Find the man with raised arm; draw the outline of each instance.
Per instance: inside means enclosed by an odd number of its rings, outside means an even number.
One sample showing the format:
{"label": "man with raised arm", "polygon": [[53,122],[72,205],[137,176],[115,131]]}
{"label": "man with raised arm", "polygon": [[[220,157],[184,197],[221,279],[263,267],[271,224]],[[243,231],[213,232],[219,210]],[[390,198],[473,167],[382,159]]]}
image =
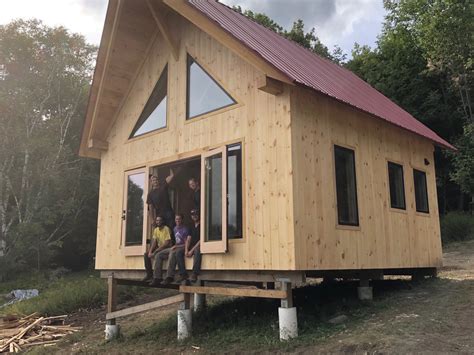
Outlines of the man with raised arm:
{"label": "man with raised arm", "polygon": [[151,219],[154,221],[158,215],[164,218],[164,222],[169,228],[174,229],[174,221],[175,215],[170,201],[168,188],[170,184],[174,177],[174,173],[172,169],[170,169],[170,174],[162,182],[155,174],[151,178],[151,182],[152,190],[148,193],[147,198],[147,202],[150,213]]}

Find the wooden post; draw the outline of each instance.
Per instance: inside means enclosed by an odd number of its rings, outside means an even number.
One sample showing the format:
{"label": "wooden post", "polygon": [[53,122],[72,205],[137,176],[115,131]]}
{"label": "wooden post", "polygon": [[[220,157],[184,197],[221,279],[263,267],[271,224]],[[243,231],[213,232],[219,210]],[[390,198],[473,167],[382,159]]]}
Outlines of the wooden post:
{"label": "wooden post", "polygon": [[284,308],[292,308],[293,306],[293,302],[292,287],[291,282],[282,282],[281,285],[281,290],[286,292],[286,298],[281,299],[281,307]]}
{"label": "wooden post", "polygon": [[[110,313],[115,311],[117,307],[117,280],[115,279],[113,275],[110,275],[107,280],[108,284],[108,296],[107,309],[107,313]],[[106,322],[111,325],[115,325],[116,320],[115,319],[111,319]]]}
{"label": "wooden post", "polygon": [[[108,295],[107,310],[107,314],[115,311],[117,307],[117,282],[112,273],[112,275],[108,277],[107,281],[108,285]],[[116,319],[112,318],[107,320],[106,324],[105,333],[105,338],[107,342],[118,337],[119,335],[119,327],[116,323]]]}

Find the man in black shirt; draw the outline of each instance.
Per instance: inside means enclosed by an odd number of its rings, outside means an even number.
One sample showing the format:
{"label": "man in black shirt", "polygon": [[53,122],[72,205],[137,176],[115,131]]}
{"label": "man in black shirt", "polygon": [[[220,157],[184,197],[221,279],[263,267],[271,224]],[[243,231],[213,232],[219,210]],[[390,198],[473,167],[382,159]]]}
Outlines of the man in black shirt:
{"label": "man in black shirt", "polygon": [[192,191],[192,200],[194,205],[194,209],[199,210],[200,208],[200,195],[201,193],[199,181],[194,177],[193,177],[189,179],[188,184],[190,188]]}
{"label": "man in black shirt", "polygon": [[162,216],[166,225],[173,230],[174,224],[175,215],[171,205],[168,189],[169,184],[173,180],[174,176],[173,170],[170,168],[170,174],[164,181],[160,181],[156,175],[151,176],[151,180],[152,190],[148,193],[147,198],[147,202],[149,210],[151,214],[151,220],[155,220],[157,216]]}
{"label": "man in black shirt", "polygon": [[191,228],[190,233],[186,240],[185,247],[180,250],[176,252],[177,263],[178,265],[179,275],[176,280],[176,282],[180,282],[184,280],[188,279],[185,264],[185,257],[193,258],[193,271],[188,281],[194,282],[196,281],[201,269],[200,237],[200,215],[199,210],[193,209],[191,212],[191,217],[193,221],[193,224]]}

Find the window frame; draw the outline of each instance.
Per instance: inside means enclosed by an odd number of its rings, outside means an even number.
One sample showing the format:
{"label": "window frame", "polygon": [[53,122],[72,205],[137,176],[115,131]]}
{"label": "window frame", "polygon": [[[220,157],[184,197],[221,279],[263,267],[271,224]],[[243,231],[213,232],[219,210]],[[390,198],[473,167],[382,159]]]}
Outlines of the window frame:
{"label": "window frame", "polygon": [[[210,115],[217,114],[241,106],[240,102],[233,93],[226,89],[224,87],[220,80],[218,80],[214,74],[197,61],[196,57],[187,52],[186,63],[186,101],[185,103],[186,107],[185,122],[190,122],[206,117]],[[197,64],[200,69],[206,73],[209,78],[222,90],[234,101],[227,105],[222,106],[216,109],[211,110],[201,113],[198,115],[190,117],[190,72],[191,65],[190,64],[190,60],[196,64]]]}
{"label": "window frame", "polygon": [[[201,214],[200,218],[201,222],[201,233],[200,246],[202,254],[221,253],[227,253],[229,244],[245,242],[245,206],[244,179],[245,173],[244,144],[244,140],[236,140],[223,145],[214,147],[210,150],[201,154]],[[205,181],[205,158],[222,153],[223,164],[222,162],[222,178],[225,183],[222,185],[223,191],[222,221],[223,231],[223,238],[219,241],[205,241],[205,223],[206,219],[205,196],[207,187]],[[228,236],[228,211],[227,207],[228,203],[228,148],[236,145],[240,145],[241,153],[241,167],[240,171],[241,175],[240,183],[241,187],[241,202],[240,206],[241,210],[241,235],[230,238]]]}
{"label": "window frame", "polygon": [[127,209],[128,191],[128,177],[139,173],[143,173],[145,177],[144,180],[143,212],[142,241],[141,245],[126,246],[126,225],[127,219],[122,217],[121,218],[121,244],[124,256],[132,256],[143,255],[146,250],[146,243],[148,228],[148,215],[146,202],[146,198],[145,194],[147,194],[149,185],[148,170],[147,166],[124,171],[123,190],[123,196],[121,212],[121,217]]}
{"label": "window frame", "polygon": [[[419,169],[418,169],[414,167],[413,170],[413,189],[415,201],[415,209],[417,213],[420,213],[424,215],[428,215],[430,214],[429,201],[428,182],[427,175],[426,171]],[[415,175],[416,173],[420,173],[424,176],[425,187],[424,191],[426,200],[426,210],[423,210],[419,209],[417,201],[417,187]]]}
{"label": "window frame", "polygon": [[[334,142],[332,146],[333,156],[333,162],[334,166],[333,170],[334,176],[335,200],[336,212],[335,210],[336,220],[336,227],[346,229],[360,229],[360,216],[358,202],[358,190],[356,170],[357,161],[356,158],[356,150],[354,147],[350,147],[335,143]],[[352,153],[353,161],[353,167],[354,183],[355,193],[356,221],[355,223],[345,222],[341,221],[339,214],[338,191],[337,182],[336,149],[340,149],[344,151],[348,151]]]}
{"label": "window frame", "polygon": [[[405,181],[404,172],[404,168],[403,164],[395,162],[391,160],[387,160],[387,166],[388,196],[390,204],[390,208],[395,210],[398,211],[406,211],[407,209],[406,196]],[[401,168],[402,175],[402,185],[403,203],[403,207],[398,206],[394,206],[392,201],[392,197],[390,181],[390,165]]]}
{"label": "window frame", "polygon": [[[227,146],[225,145],[218,148],[202,153],[201,158],[201,204],[200,229],[201,227],[200,236],[200,252],[203,254],[226,253],[228,249],[227,228],[227,183],[226,185],[227,177]],[[206,217],[207,210],[206,209],[206,196],[207,188],[205,170],[206,172],[205,163],[207,158],[214,156],[220,154],[222,158],[221,170],[222,192],[221,210],[222,222],[221,220],[222,228],[222,239],[215,241],[206,241],[205,232],[207,220]]]}
{"label": "window frame", "polygon": [[[130,133],[127,137],[126,143],[133,142],[133,141],[148,137],[155,134],[165,131],[169,129],[169,114],[170,106],[169,102],[170,84],[170,66],[167,60],[165,64],[161,69],[160,74],[155,84],[150,92],[147,100],[143,106],[137,120],[134,123],[130,130],[129,128]],[[136,136],[132,136],[132,133],[135,129],[139,119],[149,100],[162,74],[165,69],[167,69],[167,77],[166,75],[167,83],[166,88],[167,92],[166,97],[167,97],[166,112],[166,122],[165,126],[156,129],[148,132],[146,132]]]}

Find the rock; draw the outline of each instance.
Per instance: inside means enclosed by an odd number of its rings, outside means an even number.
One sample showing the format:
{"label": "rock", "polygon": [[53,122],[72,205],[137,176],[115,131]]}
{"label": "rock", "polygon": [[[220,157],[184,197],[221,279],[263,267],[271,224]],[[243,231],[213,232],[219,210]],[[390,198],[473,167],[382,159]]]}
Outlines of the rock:
{"label": "rock", "polygon": [[348,320],[348,317],[345,315],[340,315],[330,319],[328,322],[328,323],[333,324],[339,324],[343,323]]}

